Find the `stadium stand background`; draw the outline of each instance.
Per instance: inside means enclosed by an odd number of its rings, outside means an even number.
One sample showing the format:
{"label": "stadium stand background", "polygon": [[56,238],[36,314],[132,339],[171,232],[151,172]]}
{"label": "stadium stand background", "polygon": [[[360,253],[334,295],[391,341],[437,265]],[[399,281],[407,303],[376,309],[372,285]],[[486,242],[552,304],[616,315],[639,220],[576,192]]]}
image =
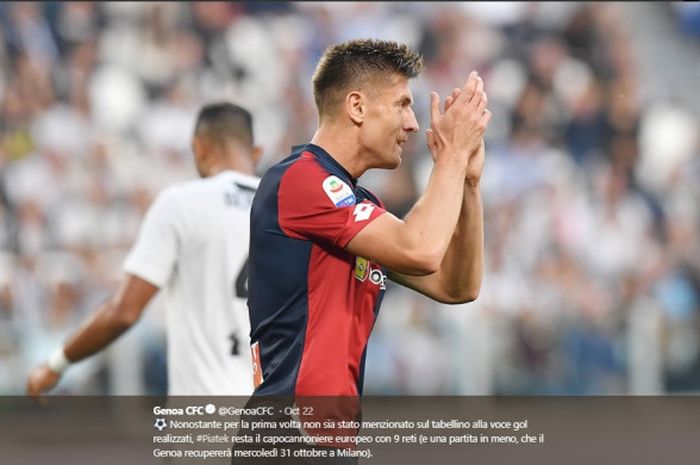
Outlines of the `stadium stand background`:
{"label": "stadium stand background", "polygon": [[[428,124],[428,91],[435,89],[444,97],[475,68],[484,78],[494,118],[487,133],[487,162],[482,185],[486,228],[486,270],[480,300],[462,307],[444,307],[396,286],[391,286],[369,346],[366,394],[660,394],[700,391],[700,150],[698,124],[700,113],[700,31],[697,5],[614,3],[245,3],[239,2],[0,3],[0,395],[21,394],[28,369],[45,357],[116,286],[122,262],[152,197],[166,185],[196,176],[188,143],[198,106],[224,97],[250,108],[254,114],[256,137],[265,150],[260,172],[288,152],[289,146],[309,140],[317,124],[309,80],[316,61],[328,43],[363,36],[407,42],[424,53],[428,70],[412,84],[417,116],[423,130]],[[163,304],[157,299],[140,324],[103,354],[74,366],[56,392],[72,394],[157,394],[165,391]],[[422,134],[411,137],[399,170],[368,172],[362,179],[397,215],[405,214],[426,181],[431,161]]]}

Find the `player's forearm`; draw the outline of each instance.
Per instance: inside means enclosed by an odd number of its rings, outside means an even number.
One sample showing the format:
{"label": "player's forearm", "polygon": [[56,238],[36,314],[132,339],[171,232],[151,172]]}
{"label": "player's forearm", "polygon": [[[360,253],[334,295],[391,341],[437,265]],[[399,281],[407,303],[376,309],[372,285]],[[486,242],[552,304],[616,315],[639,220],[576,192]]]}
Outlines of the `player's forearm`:
{"label": "player's forearm", "polygon": [[118,304],[114,298],[106,302],[70,336],[64,346],[64,353],[69,362],[77,362],[95,354],[107,346],[127,330],[133,323],[127,313],[119,311]]}
{"label": "player's forearm", "polygon": [[444,163],[435,165],[424,193],[404,219],[405,227],[404,239],[409,244],[408,248],[426,256],[434,269],[437,270],[449,245],[459,217],[463,199],[464,171],[465,167],[457,163]]}
{"label": "player's forearm", "polygon": [[483,220],[483,210],[479,187],[465,184],[462,206],[457,226],[439,270],[441,286],[450,299],[460,302],[474,301],[478,296],[483,278],[483,255],[484,243]]}

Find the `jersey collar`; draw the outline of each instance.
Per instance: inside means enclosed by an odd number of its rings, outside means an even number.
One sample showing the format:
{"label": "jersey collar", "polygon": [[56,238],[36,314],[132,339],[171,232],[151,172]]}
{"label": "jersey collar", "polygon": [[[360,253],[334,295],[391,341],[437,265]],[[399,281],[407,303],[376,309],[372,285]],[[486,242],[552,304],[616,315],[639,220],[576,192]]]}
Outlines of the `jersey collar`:
{"label": "jersey collar", "polygon": [[352,183],[353,187],[357,187],[357,179],[351,176],[350,173],[327,152],[319,146],[311,143],[306,144],[294,146],[291,150],[296,151],[299,149],[313,153],[316,157],[325,161],[333,166],[348,179]]}

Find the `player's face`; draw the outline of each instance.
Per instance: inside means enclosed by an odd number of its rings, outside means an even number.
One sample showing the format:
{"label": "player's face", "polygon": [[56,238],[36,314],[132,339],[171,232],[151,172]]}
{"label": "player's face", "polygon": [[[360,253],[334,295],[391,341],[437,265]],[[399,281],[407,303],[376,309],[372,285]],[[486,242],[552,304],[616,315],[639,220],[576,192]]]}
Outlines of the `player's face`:
{"label": "player's face", "polygon": [[413,100],[407,78],[399,75],[395,75],[374,85],[368,96],[367,116],[363,125],[362,144],[367,152],[372,154],[372,166],[380,168],[396,168],[401,163],[402,146],[407,140],[409,133],[418,131],[418,124],[412,108]]}

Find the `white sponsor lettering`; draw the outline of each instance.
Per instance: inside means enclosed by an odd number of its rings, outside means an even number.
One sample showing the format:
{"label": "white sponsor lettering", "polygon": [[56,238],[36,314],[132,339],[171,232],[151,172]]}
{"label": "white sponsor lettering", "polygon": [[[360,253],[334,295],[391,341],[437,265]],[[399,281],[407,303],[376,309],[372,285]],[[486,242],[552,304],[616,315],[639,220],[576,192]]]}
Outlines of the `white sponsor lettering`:
{"label": "white sponsor lettering", "polygon": [[386,275],[384,275],[380,269],[372,269],[370,273],[370,281],[375,284],[379,285],[380,289],[385,290],[386,288]]}

